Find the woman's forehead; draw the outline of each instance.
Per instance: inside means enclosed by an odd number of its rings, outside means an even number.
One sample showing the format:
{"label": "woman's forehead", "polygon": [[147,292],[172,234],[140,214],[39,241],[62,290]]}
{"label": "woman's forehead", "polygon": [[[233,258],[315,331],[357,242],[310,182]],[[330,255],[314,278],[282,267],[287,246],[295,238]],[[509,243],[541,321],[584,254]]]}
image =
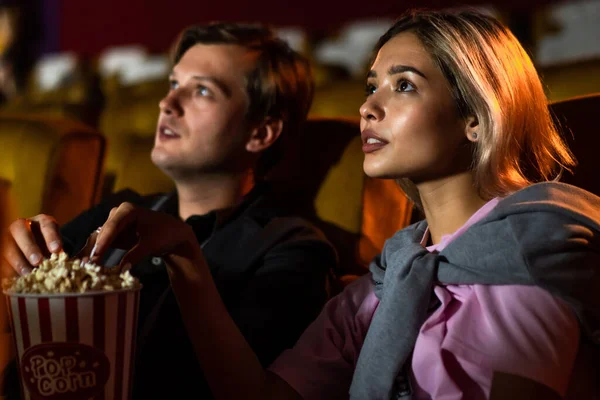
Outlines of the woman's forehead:
{"label": "woman's forehead", "polygon": [[370,69],[386,69],[395,64],[410,65],[419,68],[433,67],[433,63],[431,57],[421,42],[415,34],[411,32],[403,32],[390,39],[379,51]]}

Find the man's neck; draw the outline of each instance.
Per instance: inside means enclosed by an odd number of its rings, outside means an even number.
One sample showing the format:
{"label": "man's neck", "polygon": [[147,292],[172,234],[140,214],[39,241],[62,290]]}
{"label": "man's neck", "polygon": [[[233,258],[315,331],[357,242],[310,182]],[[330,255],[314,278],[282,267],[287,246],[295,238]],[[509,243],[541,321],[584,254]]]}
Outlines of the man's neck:
{"label": "man's neck", "polygon": [[188,181],[184,183],[176,183],[178,199],[179,216],[183,221],[193,215],[204,215],[216,210],[225,210],[233,208],[240,204],[246,194],[253,188],[255,183],[253,174],[248,172],[240,175],[220,174],[207,175],[197,179],[192,182]]}
{"label": "man's neck", "polygon": [[443,235],[452,234],[467,222],[469,218],[483,206],[487,201],[479,197],[478,193],[473,184],[473,179],[470,171],[460,174],[444,178],[434,182],[418,185],[419,192],[428,224],[432,243],[436,244],[440,242]]}

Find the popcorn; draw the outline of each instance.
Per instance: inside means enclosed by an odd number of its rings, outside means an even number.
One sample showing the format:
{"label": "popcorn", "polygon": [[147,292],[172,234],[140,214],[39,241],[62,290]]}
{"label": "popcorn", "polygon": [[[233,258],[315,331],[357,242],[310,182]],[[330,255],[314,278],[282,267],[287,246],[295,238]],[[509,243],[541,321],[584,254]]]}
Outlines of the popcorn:
{"label": "popcorn", "polygon": [[93,291],[109,291],[139,287],[139,282],[127,271],[120,273],[118,268],[104,268],[89,262],[84,264],[78,259],[69,259],[66,253],[62,252],[58,254],[52,254],[49,259],[44,259],[38,268],[28,275],[4,280],[3,287],[6,291],[17,293],[83,293]]}

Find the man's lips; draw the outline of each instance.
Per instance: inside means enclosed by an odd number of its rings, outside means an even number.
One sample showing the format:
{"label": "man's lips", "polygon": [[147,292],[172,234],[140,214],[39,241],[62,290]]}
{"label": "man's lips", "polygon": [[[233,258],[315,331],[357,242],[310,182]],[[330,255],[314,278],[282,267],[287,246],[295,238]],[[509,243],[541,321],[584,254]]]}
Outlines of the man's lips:
{"label": "man's lips", "polygon": [[160,125],[158,129],[157,135],[160,140],[169,140],[176,139],[180,138],[180,135],[173,129],[169,126],[165,124],[166,125]]}

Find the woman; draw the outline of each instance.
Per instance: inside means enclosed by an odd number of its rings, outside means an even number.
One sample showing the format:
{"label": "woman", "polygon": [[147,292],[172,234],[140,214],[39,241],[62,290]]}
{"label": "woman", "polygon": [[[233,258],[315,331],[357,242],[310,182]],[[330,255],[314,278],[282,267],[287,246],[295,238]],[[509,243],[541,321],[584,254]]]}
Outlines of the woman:
{"label": "woman", "polygon": [[164,254],[190,337],[216,399],[248,398],[298,399],[479,398],[559,398],[565,396],[579,345],[580,330],[591,338],[599,302],[592,285],[597,283],[595,268],[600,262],[597,252],[600,229],[600,199],[572,186],[549,182],[562,169],[574,165],[574,159],[551,124],[541,83],[528,56],[513,35],[495,19],[472,12],[415,12],[402,17],[379,41],[367,81],[367,98],[360,110],[365,172],[373,177],[398,179],[404,190],[423,211],[427,220],[396,233],[371,265],[371,273],[353,283],[332,300],[296,344],[265,372],[224,309],[190,228],[171,218],[125,204],[113,211],[98,240],[98,255],[114,242],[131,240],[126,233],[134,226],[140,240],[122,262],[133,262],[148,254]]}

